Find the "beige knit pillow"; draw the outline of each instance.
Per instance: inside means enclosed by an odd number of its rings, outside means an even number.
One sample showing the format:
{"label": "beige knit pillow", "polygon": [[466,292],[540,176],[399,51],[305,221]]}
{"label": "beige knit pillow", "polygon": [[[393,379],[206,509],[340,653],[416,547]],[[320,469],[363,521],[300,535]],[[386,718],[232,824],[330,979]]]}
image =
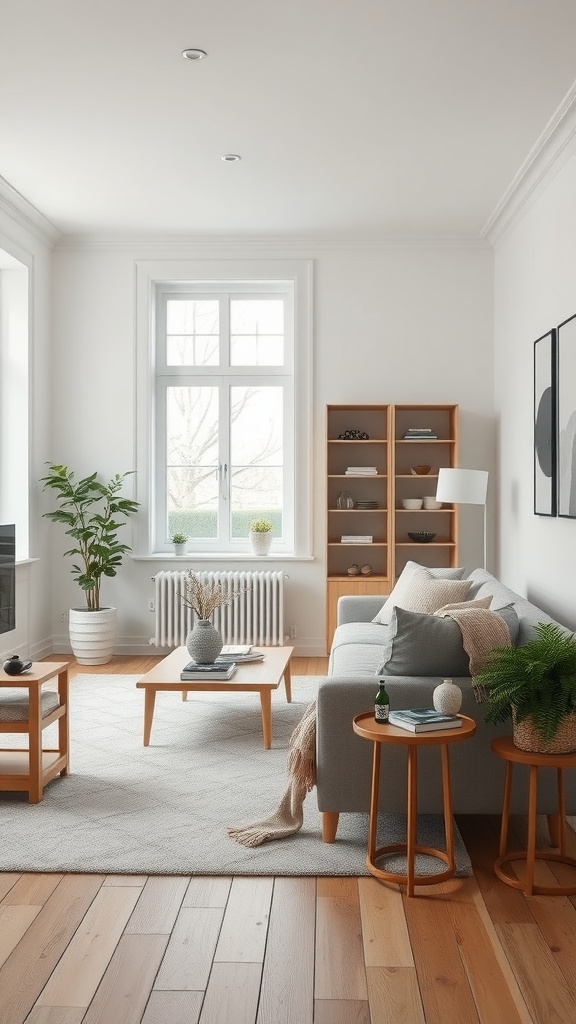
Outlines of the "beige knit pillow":
{"label": "beige knit pillow", "polygon": [[422,568],[405,579],[401,576],[386,602],[372,621],[386,625],[390,625],[392,609],[397,606],[406,610],[429,614],[433,613],[446,604],[464,601],[467,593],[472,585],[470,580],[439,579],[435,577],[426,569]]}

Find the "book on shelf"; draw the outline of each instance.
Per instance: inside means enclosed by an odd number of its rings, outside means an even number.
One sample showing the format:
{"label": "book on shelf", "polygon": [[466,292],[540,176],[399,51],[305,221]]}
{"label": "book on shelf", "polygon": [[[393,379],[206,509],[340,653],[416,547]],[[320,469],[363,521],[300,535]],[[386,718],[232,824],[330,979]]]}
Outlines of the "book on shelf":
{"label": "book on shelf", "polygon": [[341,543],[359,543],[366,544],[373,543],[373,536],[369,535],[341,535]]}
{"label": "book on shelf", "polygon": [[185,666],[180,675],[181,681],[191,681],[204,680],[225,681],[231,678],[236,671],[236,662],[224,663],[199,664],[194,662],[190,662]]}
{"label": "book on shelf", "polygon": [[376,467],[363,468],[357,467],[348,467],[345,472],[345,475],[358,476],[375,476],[379,474]]}
{"label": "book on shelf", "polygon": [[390,710],[388,723],[415,733],[437,731],[461,727],[463,721],[456,715],[447,715],[430,708]]}

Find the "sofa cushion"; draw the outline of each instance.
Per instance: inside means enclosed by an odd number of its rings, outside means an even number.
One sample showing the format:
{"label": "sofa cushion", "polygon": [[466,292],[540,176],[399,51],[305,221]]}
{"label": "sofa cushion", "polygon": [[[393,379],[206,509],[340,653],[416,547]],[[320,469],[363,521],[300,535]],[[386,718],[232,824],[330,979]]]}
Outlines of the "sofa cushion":
{"label": "sofa cushion", "polygon": [[[463,646],[461,629],[454,619],[433,614],[423,614],[396,607],[393,611],[379,672],[397,676],[411,675],[453,677],[469,675],[469,658]],[[505,620],[513,643],[518,634],[519,622],[512,605],[497,611]]]}
{"label": "sofa cushion", "polygon": [[414,572],[406,576],[402,574],[393,590],[384,604],[372,621],[376,623],[389,624],[392,619],[392,610],[397,606],[412,611],[424,613],[432,613],[444,605],[464,600],[471,586],[471,581],[436,577],[430,570],[421,567]]}

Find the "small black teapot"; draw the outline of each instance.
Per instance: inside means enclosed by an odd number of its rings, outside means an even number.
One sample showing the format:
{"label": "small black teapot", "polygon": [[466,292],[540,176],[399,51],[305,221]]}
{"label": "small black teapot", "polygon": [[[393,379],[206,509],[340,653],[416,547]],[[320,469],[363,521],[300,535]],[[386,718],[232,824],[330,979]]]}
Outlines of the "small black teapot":
{"label": "small black teapot", "polygon": [[32,667],[32,660],[21,660],[18,655],[13,655],[4,663],[3,668],[6,673],[14,676],[19,675],[28,670]]}

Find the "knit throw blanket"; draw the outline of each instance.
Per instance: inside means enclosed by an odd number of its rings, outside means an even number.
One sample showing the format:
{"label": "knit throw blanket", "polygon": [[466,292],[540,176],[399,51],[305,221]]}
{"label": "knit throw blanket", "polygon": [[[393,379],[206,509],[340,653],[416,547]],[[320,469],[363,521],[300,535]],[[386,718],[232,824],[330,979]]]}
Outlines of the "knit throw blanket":
{"label": "knit throw blanket", "polygon": [[512,643],[508,627],[502,616],[488,609],[480,608],[460,609],[440,610],[434,613],[441,617],[449,617],[456,621],[462,633],[463,646],[469,658],[469,666],[473,689],[477,702],[482,702],[485,698],[485,690],[481,685],[475,682],[474,677],[484,665],[492,648],[496,646],[508,646]]}
{"label": "knit throw blanket", "polygon": [[307,792],[311,791],[316,782],[315,759],[316,727],[316,701],[309,705],[289,740],[288,771],[290,782],[277,810],[267,818],[252,824],[228,829],[228,835],[242,845],[249,847],[255,847],[267,841],[284,838],[299,831],[303,823],[303,805]]}

